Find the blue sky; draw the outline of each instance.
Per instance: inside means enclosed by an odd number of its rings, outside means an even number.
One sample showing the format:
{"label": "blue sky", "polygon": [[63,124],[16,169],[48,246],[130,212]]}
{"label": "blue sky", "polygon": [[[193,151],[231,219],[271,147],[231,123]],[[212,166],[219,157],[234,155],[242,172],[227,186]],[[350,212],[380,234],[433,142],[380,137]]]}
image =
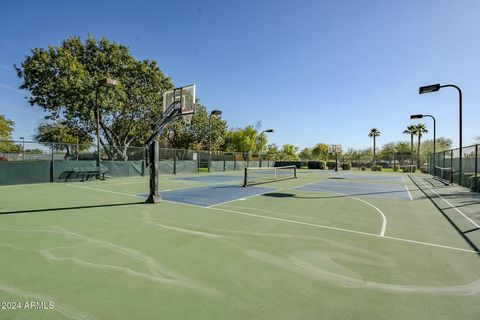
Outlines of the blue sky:
{"label": "blue sky", "polygon": [[[128,46],[135,58],[156,60],[162,70],[177,86],[197,83],[197,97],[210,109],[219,108],[231,127],[241,127],[261,121],[264,129],[275,128],[276,132],[268,137],[270,142],[308,147],[320,142],[358,148],[371,147],[368,131],[375,126],[382,132],[377,144],[408,139],[402,132],[412,122],[408,116],[413,113],[429,113],[437,116],[437,136],[449,137],[458,144],[458,97],[456,91],[447,88],[430,95],[418,95],[418,86],[435,83],[460,85],[464,93],[464,146],[474,142],[474,137],[480,134],[480,85],[480,18],[480,1],[407,0],[403,1],[163,1],[10,1],[0,4],[0,112],[17,123],[13,138],[30,137],[44,114],[40,108],[28,106],[24,94],[17,89],[20,83],[12,68],[13,63],[19,64],[31,48],[58,44],[71,35],[103,37]],[[431,129],[431,118],[423,121]]]}

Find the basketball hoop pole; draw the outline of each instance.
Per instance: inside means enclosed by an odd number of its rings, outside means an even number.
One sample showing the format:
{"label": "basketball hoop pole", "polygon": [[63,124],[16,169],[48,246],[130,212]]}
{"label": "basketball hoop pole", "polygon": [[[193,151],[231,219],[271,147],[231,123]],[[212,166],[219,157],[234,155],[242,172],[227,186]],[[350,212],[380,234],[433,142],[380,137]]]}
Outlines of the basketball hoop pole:
{"label": "basketball hoop pole", "polygon": [[150,192],[148,197],[146,203],[157,203],[162,201],[161,196],[158,189],[159,181],[158,177],[159,169],[158,165],[159,157],[159,144],[157,139],[168,123],[172,121],[176,117],[181,115],[181,111],[175,108],[171,108],[171,113],[159,120],[154,126],[154,131],[151,137],[147,140],[148,156],[149,163],[148,163],[150,174],[149,185],[150,183]]}
{"label": "basketball hoop pole", "polygon": [[[183,97],[182,92],[183,88],[173,90],[174,97],[177,90],[180,92],[180,100],[178,101],[173,100],[164,111],[162,118],[155,123],[152,128],[153,132],[146,142],[148,149],[148,157],[149,163],[148,163],[150,174],[150,192],[146,203],[157,203],[162,201],[159,191],[159,180],[158,176],[159,170],[158,164],[159,160],[159,144],[157,139],[169,123],[177,117],[189,114],[193,114],[195,106],[193,101],[192,110],[188,112],[183,111]],[[193,100],[195,101],[194,93],[193,95]],[[180,107],[176,106],[180,103]]]}

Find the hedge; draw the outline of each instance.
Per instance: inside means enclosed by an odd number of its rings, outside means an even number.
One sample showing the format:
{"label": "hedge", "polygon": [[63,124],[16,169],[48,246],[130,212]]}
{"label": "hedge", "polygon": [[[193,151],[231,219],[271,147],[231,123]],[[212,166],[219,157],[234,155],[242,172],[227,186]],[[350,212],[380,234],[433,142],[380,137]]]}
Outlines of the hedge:
{"label": "hedge", "polygon": [[308,164],[308,169],[322,169],[322,170],[326,169],[326,162],[324,161],[308,161],[307,166]]}

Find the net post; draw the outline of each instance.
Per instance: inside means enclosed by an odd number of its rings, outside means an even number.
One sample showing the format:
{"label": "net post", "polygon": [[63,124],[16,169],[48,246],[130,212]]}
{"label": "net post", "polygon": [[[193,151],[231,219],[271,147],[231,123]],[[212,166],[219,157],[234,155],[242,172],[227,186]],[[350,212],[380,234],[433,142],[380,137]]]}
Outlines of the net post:
{"label": "net post", "polygon": [[246,166],[244,169],[244,182],[243,187],[246,187],[247,185],[247,180],[248,182],[247,177],[248,171]]}

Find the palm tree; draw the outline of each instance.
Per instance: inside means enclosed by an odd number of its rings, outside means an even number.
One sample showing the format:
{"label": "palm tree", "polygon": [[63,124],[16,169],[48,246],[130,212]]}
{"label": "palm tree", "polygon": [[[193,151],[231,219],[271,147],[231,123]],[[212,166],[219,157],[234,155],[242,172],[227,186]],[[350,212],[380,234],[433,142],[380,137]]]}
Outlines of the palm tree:
{"label": "palm tree", "polygon": [[380,132],[378,129],[374,128],[372,128],[368,136],[372,138],[373,138],[373,163],[376,164],[376,137],[380,136]]}
{"label": "palm tree", "polygon": [[421,138],[424,134],[428,133],[428,129],[427,131],[426,126],[425,124],[418,123],[420,124],[414,125],[415,131],[415,133],[418,137],[418,141],[417,152],[418,156],[417,157],[417,168],[420,168],[420,154]]}
{"label": "palm tree", "polygon": [[[409,125],[406,130],[403,131],[404,134],[410,134],[411,138],[411,147],[410,151],[411,153],[410,168],[412,168],[413,162],[413,138],[416,133],[416,129],[414,125]],[[411,169],[410,172],[412,171]]]}

